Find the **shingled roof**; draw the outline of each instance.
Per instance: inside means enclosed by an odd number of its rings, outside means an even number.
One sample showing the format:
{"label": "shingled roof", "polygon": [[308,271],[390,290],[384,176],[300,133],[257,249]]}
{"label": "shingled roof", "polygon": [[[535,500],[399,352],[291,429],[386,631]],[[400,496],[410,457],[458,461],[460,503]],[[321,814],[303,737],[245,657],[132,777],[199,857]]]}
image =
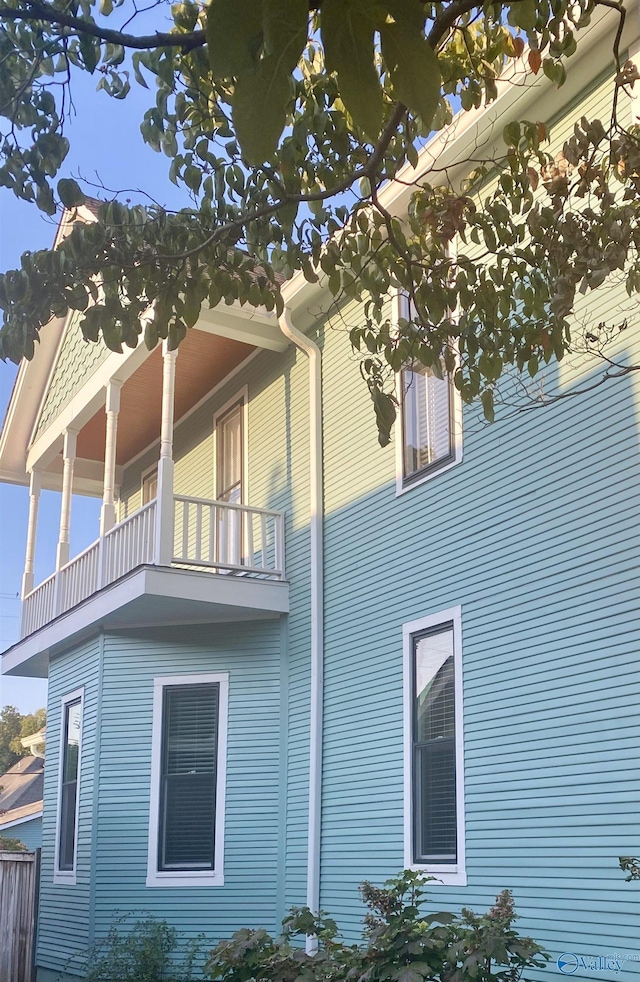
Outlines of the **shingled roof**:
{"label": "shingled roof", "polygon": [[43,785],[44,763],[42,759],[31,756],[27,756],[22,758],[4,774],[0,776],[0,832],[6,826],[21,819],[25,819],[42,811],[43,801]]}

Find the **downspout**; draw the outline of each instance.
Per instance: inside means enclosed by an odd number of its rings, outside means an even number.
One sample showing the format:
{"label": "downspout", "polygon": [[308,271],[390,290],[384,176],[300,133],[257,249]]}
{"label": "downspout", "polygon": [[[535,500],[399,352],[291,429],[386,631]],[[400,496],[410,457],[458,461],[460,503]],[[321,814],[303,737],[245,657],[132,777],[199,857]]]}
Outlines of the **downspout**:
{"label": "downspout", "polygon": [[[322,372],[321,351],[318,345],[292,325],[290,311],[286,307],[279,319],[279,326],[284,336],[306,355],[309,365],[309,437],[310,459],[310,540],[311,620],[310,694],[309,803],[306,905],[317,915],[320,907],[320,861],[321,827],[323,710],[323,673],[324,663],[323,630],[324,626],[323,609],[323,457],[322,434]],[[317,937],[308,935],[306,943],[307,953],[314,954],[317,949]]]}

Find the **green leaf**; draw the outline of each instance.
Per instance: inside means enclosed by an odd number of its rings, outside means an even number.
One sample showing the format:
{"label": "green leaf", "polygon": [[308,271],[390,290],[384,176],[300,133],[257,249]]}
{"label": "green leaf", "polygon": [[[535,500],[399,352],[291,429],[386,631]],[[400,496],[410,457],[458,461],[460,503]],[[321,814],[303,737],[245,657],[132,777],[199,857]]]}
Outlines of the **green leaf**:
{"label": "green leaf", "polygon": [[378,139],[382,123],[383,103],[381,86],[374,61],[374,34],[375,26],[369,0],[323,0],[321,11],[321,31],[327,69],[337,74],[340,96],[355,124],[373,141]]}
{"label": "green leaf", "polygon": [[250,165],[259,165],[272,156],[276,149],[286,121],[286,109],[290,95],[289,75],[277,69],[274,71],[266,58],[262,63],[263,67],[259,73],[242,75],[237,80],[232,102],[232,112],[234,128],[244,156]]}
{"label": "green leaf", "polygon": [[221,78],[239,76],[256,68],[263,42],[263,0],[212,0],[207,9],[206,33],[209,61],[214,76]]}
{"label": "green leaf", "polygon": [[396,418],[396,407],[395,400],[388,394],[382,391],[378,390],[371,393],[378,430],[378,441],[381,447],[387,446],[391,438],[391,430]]}
{"label": "green leaf", "polygon": [[57,188],[57,192],[61,202],[65,208],[73,208],[84,203],[85,197],[81,189],[76,181],[72,179],[63,179],[58,180]]}
{"label": "green leaf", "polygon": [[[380,31],[382,56],[388,71],[394,97],[422,118],[424,128],[430,127],[437,109],[440,96],[441,78],[437,56],[424,36],[422,28],[396,22],[381,26]],[[420,0],[416,0],[417,5],[422,6]]]}
{"label": "green leaf", "polygon": [[537,19],[537,0],[517,0],[509,7],[508,23],[513,26],[521,28],[524,32],[532,32],[535,27]]}
{"label": "green leaf", "polygon": [[100,47],[97,40],[87,35],[81,35],[79,39],[79,46],[80,50],[86,70],[91,74],[95,71],[100,55]]}
{"label": "green leaf", "polygon": [[282,71],[291,74],[297,66],[307,41],[308,32],[309,8],[307,0],[263,0],[264,20],[264,51],[265,59],[273,57],[278,59]]}
{"label": "green leaf", "polygon": [[486,419],[490,422],[494,422],[495,420],[494,399],[492,390],[487,389],[482,392],[480,397],[483,410]]}

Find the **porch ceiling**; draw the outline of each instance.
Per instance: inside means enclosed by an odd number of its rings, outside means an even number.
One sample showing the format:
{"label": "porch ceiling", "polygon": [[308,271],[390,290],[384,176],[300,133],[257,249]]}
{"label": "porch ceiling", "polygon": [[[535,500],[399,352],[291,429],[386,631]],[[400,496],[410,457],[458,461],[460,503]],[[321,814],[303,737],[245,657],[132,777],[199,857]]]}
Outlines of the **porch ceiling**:
{"label": "porch ceiling", "polygon": [[[254,350],[253,346],[231,339],[191,329],[181,343],[176,363],[175,418],[176,422],[205,396]],[[161,425],[162,381],[162,353],[160,344],[127,380],[122,387],[117,442],[117,464],[124,465],[160,437]],[[77,450],[78,457],[98,461],[104,461],[106,422],[104,408],[100,408],[78,433]]]}

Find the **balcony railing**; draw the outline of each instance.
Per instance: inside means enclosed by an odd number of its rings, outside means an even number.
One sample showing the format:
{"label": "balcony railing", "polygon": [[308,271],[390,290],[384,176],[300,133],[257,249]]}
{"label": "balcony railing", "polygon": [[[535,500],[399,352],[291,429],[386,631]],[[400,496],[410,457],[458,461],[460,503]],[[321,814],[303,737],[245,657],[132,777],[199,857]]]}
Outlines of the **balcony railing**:
{"label": "balcony railing", "polygon": [[[279,512],[226,502],[176,495],[174,499],[174,533],[172,566],[212,573],[278,579],[284,579],[284,536],[283,515]],[[27,595],[23,600],[21,634],[23,638],[139,566],[158,564],[158,529],[165,527],[158,520],[158,503],[155,499],[111,529]]]}

